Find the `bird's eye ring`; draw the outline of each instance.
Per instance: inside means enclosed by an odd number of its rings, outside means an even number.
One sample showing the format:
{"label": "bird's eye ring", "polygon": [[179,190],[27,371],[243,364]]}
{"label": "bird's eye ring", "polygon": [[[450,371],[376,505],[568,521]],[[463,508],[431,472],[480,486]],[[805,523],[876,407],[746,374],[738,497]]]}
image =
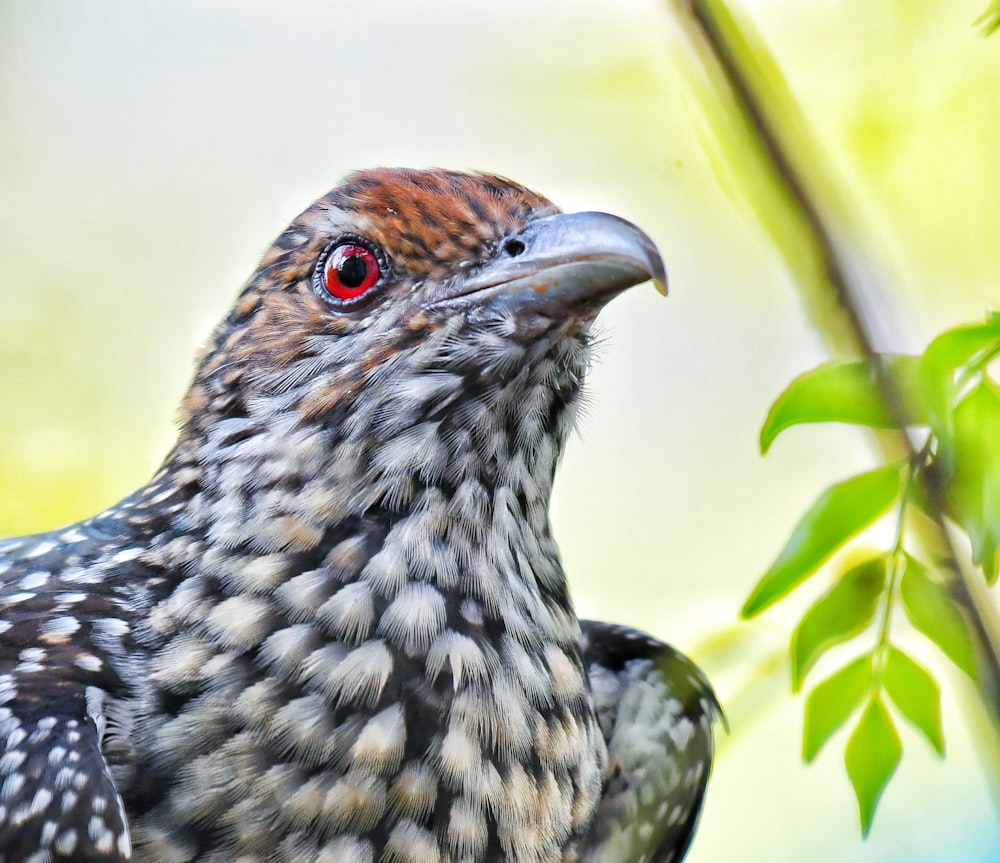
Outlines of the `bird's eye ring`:
{"label": "bird's eye ring", "polygon": [[360,298],[379,282],[383,275],[383,267],[379,257],[373,249],[359,238],[343,237],[331,246],[321,259],[316,274],[317,287],[329,298],[341,302],[349,302]]}

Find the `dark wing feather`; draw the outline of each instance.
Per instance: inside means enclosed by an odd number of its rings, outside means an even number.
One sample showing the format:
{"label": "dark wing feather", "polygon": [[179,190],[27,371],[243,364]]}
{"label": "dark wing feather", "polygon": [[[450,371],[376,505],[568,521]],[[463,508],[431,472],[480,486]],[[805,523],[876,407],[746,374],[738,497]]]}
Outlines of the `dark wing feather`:
{"label": "dark wing feather", "polygon": [[583,863],[677,863],[688,850],[700,812],[713,757],[713,722],[723,714],[717,700],[703,673],[688,659],[668,645],[634,630],[601,622],[583,621],[583,654],[609,756],[605,788],[587,845],[581,856]]}
{"label": "dark wing feather", "polygon": [[66,535],[74,542],[74,569],[68,568],[65,539],[54,534],[0,542],[0,863],[114,863],[131,859],[131,848],[124,807],[101,746],[105,722],[105,692],[118,684],[106,649],[127,627],[115,617],[120,608],[94,584],[102,573],[87,568],[87,552],[96,547],[92,538],[76,530]]}
{"label": "dark wing feather", "polygon": [[131,859],[131,850],[123,805],[100,746],[99,716],[89,714],[86,695],[79,686],[66,687],[37,687],[29,697],[22,692],[16,701],[0,708],[0,863],[46,863],[58,861],[99,861],[109,863]]}

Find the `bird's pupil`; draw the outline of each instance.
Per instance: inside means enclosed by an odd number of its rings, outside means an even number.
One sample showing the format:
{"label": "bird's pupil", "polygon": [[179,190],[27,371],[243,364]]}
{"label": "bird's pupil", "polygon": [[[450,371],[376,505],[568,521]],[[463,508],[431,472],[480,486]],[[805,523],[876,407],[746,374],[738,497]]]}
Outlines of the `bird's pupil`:
{"label": "bird's pupil", "polygon": [[361,255],[346,256],[338,266],[337,272],[343,286],[347,288],[355,288],[360,286],[364,281],[367,275],[368,267],[366,262]]}

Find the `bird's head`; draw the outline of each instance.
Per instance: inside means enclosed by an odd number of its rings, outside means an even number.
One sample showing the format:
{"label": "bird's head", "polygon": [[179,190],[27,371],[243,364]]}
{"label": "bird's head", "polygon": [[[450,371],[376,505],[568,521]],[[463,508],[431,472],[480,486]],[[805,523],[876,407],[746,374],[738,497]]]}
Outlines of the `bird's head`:
{"label": "bird's head", "polygon": [[540,435],[554,437],[557,451],[568,428],[589,356],[588,331],[600,307],[622,290],[650,279],[665,287],[663,264],[653,243],[638,228],[615,216],[599,213],[562,214],[550,201],[513,182],[495,176],[444,171],[379,169],[355,173],[300,215],[276,241],[210,343],[182,412],[187,430],[203,440],[222,419],[240,429],[276,415],[321,426],[368,444],[409,439],[416,447],[430,435],[452,449],[469,436],[486,457],[501,447],[497,435],[527,445],[530,457]]}

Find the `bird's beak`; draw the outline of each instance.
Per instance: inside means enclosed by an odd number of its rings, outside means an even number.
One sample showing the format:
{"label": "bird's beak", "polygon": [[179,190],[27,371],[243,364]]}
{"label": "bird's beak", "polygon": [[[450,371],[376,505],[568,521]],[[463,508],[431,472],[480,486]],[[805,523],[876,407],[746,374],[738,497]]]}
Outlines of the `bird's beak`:
{"label": "bird's beak", "polygon": [[501,242],[495,258],[460,282],[447,301],[453,303],[496,304],[505,307],[550,308],[555,311],[579,308],[598,309],[618,293],[651,279],[662,294],[668,293],[665,268],[657,247],[647,235],[632,223],[613,215],[597,212],[552,215],[532,221],[525,229]]}

